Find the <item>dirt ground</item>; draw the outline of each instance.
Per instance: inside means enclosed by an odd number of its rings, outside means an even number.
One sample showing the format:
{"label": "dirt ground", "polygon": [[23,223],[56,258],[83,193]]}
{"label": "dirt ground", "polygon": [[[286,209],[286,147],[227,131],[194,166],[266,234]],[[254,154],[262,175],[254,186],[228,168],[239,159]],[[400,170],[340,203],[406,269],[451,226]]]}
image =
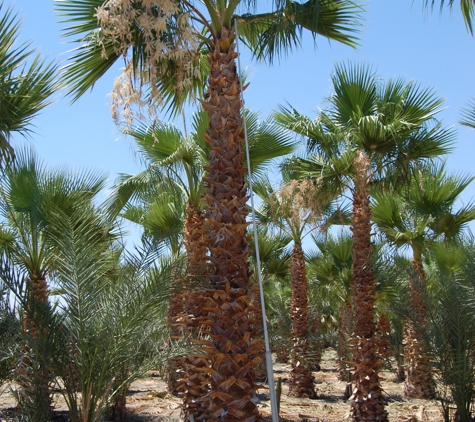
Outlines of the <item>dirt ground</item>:
{"label": "dirt ground", "polygon": [[[338,374],[335,363],[336,354],[333,350],[329,349],[324,353],[320,371],[314,373],[316,390],[318,395],[318,399],[301,399],[291,398],[287,396],[288,387],[287,382],[290,366],[283,364],[274,364],[274,375],[276,379],[282,378],[282,391],[280,411],[280,421],[319,422],[350,421],[350,405],[344,398],[345,383],[337,379]],[[127,397],[127,405],[128,419],[132,422],[181,422],[181,399],[167,393],[165,382],[159,377],[151,374],[146,378],[140,379],[133,383]],[[414,400],[408,401],[403,399],[403,384],[395,382],[394,373],[385,371],[382,375],[382,385],[387,397],[387,408],[390,422],[420,422],[424,421],[439,422],[443,421],[441,410],[437,401]],[[8,388],[0,393],[0,422],[14,422],[15,402]],[[61,396],[58,392],[55,396],[55,421],[68,421],[67,414],[67,409]],[[259,391],[262,402],[259,406],[264,419],[271,421],[270,403],[267,388]]]}

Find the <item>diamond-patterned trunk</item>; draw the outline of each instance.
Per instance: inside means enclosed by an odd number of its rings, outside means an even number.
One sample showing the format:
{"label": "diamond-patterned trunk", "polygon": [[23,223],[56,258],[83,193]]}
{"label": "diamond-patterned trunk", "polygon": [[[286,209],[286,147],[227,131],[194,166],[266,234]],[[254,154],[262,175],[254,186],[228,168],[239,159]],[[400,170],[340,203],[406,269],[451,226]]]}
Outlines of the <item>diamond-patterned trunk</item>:
{"label": "diamond-patterned trunk", "polygon": [[433,397],[435,393],[435,384],[431,374],[432,368],[427,345],[423,335],[427,324],[427,309],[423,299],[422,294],[426,287],[426,278],[422,263],[422,258],[415,257],[412,262],[415,275],[409,281],[409,304],[413,319],[409,319],[405,322],[404,333],[404,359],[407,372],[404,389],[404,393],[407,398],[429,399]]}
{"label": "diamond-patterned trunk", "polygon": [[339,370],[339,380],[344,381],[348,383],[352,381],[351,365],[352,359],[352,351],[349,346],[349,342],[353,329],[353,316],[351,304],[345,302],[339,309],[338,343],[338,358],[337,362]]}
{"label": "diamond-patterned trunk", "polygon": [[384,407],[384,401],[378,373],[381,367],[375,336],[376,327],[375,322],[375,287],[376,281],[372,269],[371,215],[368,185],[369,160],[364,153],[360,151],[355,161],[355,185],[353,193],[353,213],[351,229],[353,233],[353,276],[352,281],[353,305],[355,321],[353,343],[354,376],[355,386],[352,398],[352,413],[353,421],[387,421],[387,413]]}
{"label": "diamond-patterned trunk", "polygon": [[305,258],[301,244],[298,242],[294,242],[290,265],[291,287],[292,296],[291,307],[291,320],[292,324],[291,333],[293,347],[290,353],[290,361],[292,368],[289,383],[289,395],[297,397],[304,397],[315,398],[316,394],[314,388],[312,370],[313,364],[308,336],[309,332],[308,301],[308,291],[305,262]]}
{"label": "diamond-patterned trunk", "polygon": [[[197,340],[206,329],[199,323],[203,317],[203,310],[206,305],[206,291],[203,286],[200,286],[207,276],[207,236],[204,225],[204,211],[189,204],[186,211],[187,215],[184,226],[184,243],[187,254],[187,282],[188,290],[184,293],[185,305],[185,312],[181,315],[179,323],[190,338]],[[181,370],[178,390],[183,399],[183,405],[185,420],[202,420],[205,416],[205,409],[201,400],[209,391],[209,376],[210,358],[206,355],[196,355],[188,354],[181,360]]]}
{"label": "diamond-patterned trunk", "polygon": [[209,116],[210,124],[205,138],[211,147],[208,175],[204,180],[210,189],[204,198],[207,203],[207,222],[209,230],[209,271],[212,288],[209,294],[209,304],[205,309],[207,316],[204,322],[209,328],[212,341],[202,343],[212,360],[212,366],[209,370],[211,381],[211,392],[206,398],[207,408],[207,421],[253,421],[259,419],[256,398],[253,367],[260,361],[257,351],[261,349],[260,340],[256,337],[257,325],[249,291],[248,236],[247,207],[248,193],[244,178],[243,155],[244,136],[242,116],[241,83],[237,73],[233,37],[224,26],[214,51],[210,55],[211,68],[209,78],[208,101],[201,103]]}

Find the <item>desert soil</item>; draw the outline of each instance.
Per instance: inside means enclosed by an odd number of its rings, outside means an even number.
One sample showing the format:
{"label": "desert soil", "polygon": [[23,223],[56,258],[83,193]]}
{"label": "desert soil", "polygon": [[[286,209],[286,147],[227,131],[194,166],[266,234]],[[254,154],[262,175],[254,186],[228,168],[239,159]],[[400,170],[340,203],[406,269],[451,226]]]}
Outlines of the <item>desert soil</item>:
{"label": "desert soil", "polygon": [[[287,397],[288,387],[287,381],[290,369],[289,365],[276,363],[274,367],[274,375],[276,379],[282,378],[282,392],[280,410],[280,421],[313,422],[333,422],[350,420],[350,403],[344,399],[345,383],[337,379],[338,374],[335,362],[336,353],[331,349],[327,349],[324,353],[320,371],[314,373],[316,390],[318,395],[318,399],[300,399]],[[167,392],[165,382],[159,377],[150,372],[150,376],[138,380],[133,383],[127,397],[127,419],[132,422],[181,422],[181,400]],[[439,422],[444,421],[438,401],[414,400],[407,401],[403,397],[403,384],[396,382],[394,373],[384,370],[381,375],[382,384],[387,400],[387,408],[390,422],[420,422],[424,421]],[[15,402],[9,388],[4,388],[0,395],[0,422],[14,422]],[[55,396],[55,421],[68,421],[67,408],[61,396],[58,392]],[[264,388],[259,391],[259,396],[262,400],[259,406],[263,416],[266,420],[271,421],[270,404],[268,390]]]}

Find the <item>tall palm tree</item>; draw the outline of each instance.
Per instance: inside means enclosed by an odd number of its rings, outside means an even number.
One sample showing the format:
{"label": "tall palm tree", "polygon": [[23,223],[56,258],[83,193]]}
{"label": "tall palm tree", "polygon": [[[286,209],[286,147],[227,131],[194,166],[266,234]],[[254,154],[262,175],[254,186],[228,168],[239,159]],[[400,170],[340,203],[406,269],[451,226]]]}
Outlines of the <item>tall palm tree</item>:
{"label": "tall palm tree", "polygon": [[354,420],[388,420],[378,374],[381,365],[379,361],[374,338],[376,332],[375,317],[375,289],[376,281],[372,268],[372,228],[370,202],[370,187],[383,177],[388,176],[400,181],[413,166],[425,160],[430,160],[448,152],[452,138],[452,133],[433,120],[442,103],[432,90],[420,88],[418,84],[397,79],[382,84],[371,69],[364,66],[338,64],[332,77],[334,93],[329,100],[329,108],[314,121],[294,111],[282,109],[276,118],[290,129],[308,138],[309,150],[316,152],[306,159],[296,159],[288,165],[300,176],[331,182],[339,191],[350,190],[353,209],[352,219],[353,247],[353,275],[352,284],[355,327],[353,343],[356,386],[354,390],[352,408]]}
{"label": "tall palm tree", "polygon": [[[143,125],[128,131],[137,144],[139,153],[147,166],[146,170],[134,176],[126,175],[121,176],[112,197],[111,207],[115,212],[127,203],[123,216],[144,226],[145,232],[151,235],[158,241],[168,236],[173,252],[178,253],[182,241],[185,246],[187,269],[186,280],[176,280],[172,283],[181,285],[171,289],[181,293],[172,293],[170,297],[169,320],[173,336],[178,338],[183,330],[196,331],[199,318],[205,305],[201,296],[206,283],[201,282],[205,276],[207,257],[206,241],[207,235],[204,225],[204,203],[202,198],[206,188],[203,182],[206,158],[209,154],[209,144],[202,138],[208,125],[208,115],[202,110],[193,115],[191,134],[185,135],[174,126],[161,124]],[[246,112],[246,127],[249,141],[250,163],[253,175],[263,174],[276,157],[292,153],[295,143],[288,135],[268,119],[260,123],[258,113]],[[193,372],[193,365],[203,366],[206,357],[190,355],[179,365],[187,369],[182,372],[186,386],[182,385],[179,389],[184,389],[185,408],[200,407],[198,399],[206,394],[205,384],[206,372]],[[141,198],[142,206],[131,206],[136,198]]]}
{"label": "tall palm tree", "polygon": [[306,3],[276,1],[271,13],[237,15],[238,8],[257,4],[252,1],[158,1],[154,4],[140,1],[131,2],[66,0],[58,2],[58,9],[72,25],[66,32],[71,35],[81,35],[88,43],[79,48],[66,74],[66,81],[72,83],[72,91],[76,98],[92,86],[118,58],[131,56],[126,66],[127,74],[139,78],[139,84],[123,83],[116,92],[116,104],[125,100],[126,118],[130,111],[130,86],[146,86],[150,101],[167,99],[174,90],[178,94],[172,98],[179,103],[189,88],[205,86],[198,78],[202,73],[198,67],[202,56],[208,63],[205,100],[202,104],[209,117],[209,126],[204,138],[210,145],[208,174],[205,180],[209,190],[204,199],[207,204],[207,219],[210,233],[208,247],[210,256],[209,277],[211,283],[209,324],[212,341],[205,347],[213,360],[211,371],[211,393],[206,397],[209,419],[221,418],[227,420],[257,418],[258,410],[251,398],[256,395],[252,372],[254,360],[250,352],[255,346],[249,337],[255,323],[248,300],[249,280],[247,230],[247,189],[244,178],[243,155],[244,133],[242,115],[242,87],[236,64],[236,39],[238,32],[257,57],[270,60],[298,46],[304,30],[350,45],[356,45],[352,34],[359,9],[352,1],[311,0]]}
{"label": "tall palm tree", "polygon": [[423,299],[426,288],[426,275],[423,265],[423,258],[436,240],[452,241],[459,238],[467,223],[475,219],[475,206],[470,204],[456,211],[454,206],[459,196],[474,178],[463,175],[447,175],[444,164],[433,167],[425,167],[415,172],[408,188],[398,191],[378,193],[374,195],[373,220],[388,239],[398,247],[411,247],[413,256],[412,263],[414,275],[409,281],[409,303],[415,321],[408,321],[405,328],[405,357],[407,372],[405,388],[405,396],[413,398],[430,398],[435,394],[435,388],[430,360],[428,356],[427,345],[422,335],[427,321],[427,311]]}
{"label": "tall palm tree", "polygon": [[[41,361],[36,354],[43,353],[48,357],[48,348],[45,340],[48,334],[48,326],[43,317],[48,318],[50,308],[47,279],[59,254],[58,250],[50,247],[45,230],[51,226],[52,215],[59,209],[69,213],[81,203],[89,203],[105,185],[105,176],[87,172],[80,174],[61,169],[55,171],[46,169],[31,151],[20,151],[14,163],[5,170],[5,175],[0,185],[0,194],[2,199],[0,210],[3,221],[0,228],[10,234],[10,239],[4,246],[4,250],[11,261],[22,268],[27,275],[25,281],[23,325],[26,340],[22,352],[22,357],[18,362],[18,375],[25,394],[20,395],[23,409],[29,409],[38,421],[50,417],[51,393],[50,389],[52,378],[47,360]],[[44,349],[37,349],[40,344]]]}
{"label": "tall palm tree", "polygon": [[52,63],[48,63],[37,55],[29,42],[16,45],[20,30],[20,25],[16,15],[10,7],[3,11],[4,2],[0,1],[0,8],[0,133],[0,168],[4,167],[5,162],[14,157],[14,150],[11,144],[11,137],[14,132],[25,136],[32,132],[32,119],[45,107],[52,102],[51,97],[58,87],[58,82],[56,77],[57,66]]}

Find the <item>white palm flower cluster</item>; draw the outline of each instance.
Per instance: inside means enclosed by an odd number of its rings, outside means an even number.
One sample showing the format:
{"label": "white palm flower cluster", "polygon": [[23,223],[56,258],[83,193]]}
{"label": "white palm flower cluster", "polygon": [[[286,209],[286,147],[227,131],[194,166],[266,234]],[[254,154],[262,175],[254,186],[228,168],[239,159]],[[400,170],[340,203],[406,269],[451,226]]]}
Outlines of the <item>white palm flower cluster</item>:
{"label": "white palm flower cluster", "polygon": [[180,2],[172,0],[107,0],[97,9],[95,14],[101,29],[97,41],[102,47],[102,55],[107,58],[106,46],[112,44],[115,54],[122,55],[127,63],[121,75],[117,78],[111,95],[111,112],[116,123],[131,126],[135,117],[141,117],[145,108],[148,114],[155,114],[162,104],[164,92],[171,89],[182,93],[191,88],[192,79],[200,79],[199,60],[198,56],[199,44],[197,28],[190,24],[190,14],[180,6]]}

